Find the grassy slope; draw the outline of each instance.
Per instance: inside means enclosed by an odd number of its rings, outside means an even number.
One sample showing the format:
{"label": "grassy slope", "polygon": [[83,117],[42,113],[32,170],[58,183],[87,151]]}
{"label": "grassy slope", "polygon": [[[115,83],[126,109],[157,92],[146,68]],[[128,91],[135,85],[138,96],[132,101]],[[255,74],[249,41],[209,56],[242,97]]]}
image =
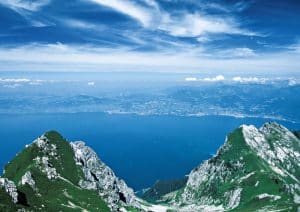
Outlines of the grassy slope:
{"label": "grassy slope", "polygon": [[[109,211],[106,205],[96,192],[82,189],[76,186],[69,181],[62,179],[52,180],[50,184],[48,178],[36,168],[32,168],[31,171],[34,179],[39,190],[38,194],[32,190],[29,186],[21,186],[17,189],[27,194],[27,200],[29,205],[36,209],[41,208],[47,211],[57,210],[68,211],[75,210],[82,211],[81,207],[89,211]],[[77,208],[71,208],[71,204],[78,206]]]}
{"label": "grassy slope", "polygon": [[[241,197],[240,208],[246,208],[249,210],[259,209],[264,205],[270,205],[275,206],[278,208],[285,208],[289,205],[293,205],[293,201],[291,196],[289,196],[284,188],[284,184],[283,180],[276,174],[272,170],[269,165],[256,155],[245,143],[241,129],[239,129],[230,135],[228,140],[232,145],[233,149],[222,157],[226,161],[234,160],[238,160],[239,157],[243,156],[243,161],[246,165],[243,172],[248,173],[256,173],[250,177],[242,181],[240,185],[243,189]],[[262,200],[258,200],[255,196],[265,193],[274,195],[278,195],[282,197],[280,200],[273,202],[268,199]],[[256,188],[255,186],[256,182],[260,182]]]}
{"label": "grassy slope", "polygon": [[[57,145],[57,158],[49,156],[50,162],[56,169],[62,178],[63,179],[49,180],[44,173],[42,173],[33,160],[35,157],[44,155],[35,144],[30,145],[15,157],[5,168],[5,173],[3,177],[5,177],[15,182],[19,191],[25,193],[29,209],[36,209],[53,210],[72,211],[76,210],[81,211],[83,207],[89,211],[109,211],[108,207],[95,191],[91,191],[82,189],[77,186],[79,181],[83,176],[82,170],[78,167],[76,165],[73,158],[74,156],[73,151],[67,141],[61,137],[61,135],[53,131],[45,134],[52,144]],[[28,185],[22,186],[18,185],[18,183],[26,171],[30,171],[38,189],[38,192],[33,191]],[[0,207],[1,210],[4,209]]]}

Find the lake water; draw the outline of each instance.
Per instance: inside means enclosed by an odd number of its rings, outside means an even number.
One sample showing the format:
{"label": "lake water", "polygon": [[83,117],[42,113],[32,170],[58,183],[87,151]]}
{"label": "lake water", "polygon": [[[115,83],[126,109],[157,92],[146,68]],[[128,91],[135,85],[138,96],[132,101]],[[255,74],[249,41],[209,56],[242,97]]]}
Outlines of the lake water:
{"label": "lake water", "polygon": [[[102,113],[79,113],[69,114],[57,113],[55,114],[9,114],[11,115],[4,114],[0,115],[0,136],[1,140],[0,147],[1,154],[0,161],[0,166],[3,167],[18,152],[23,149],[26,144],[30,143],[38,136],[49,130],[56,130],[62,134],[66,139],[72,141],[79,140],[83,140],[97,152],[102,161],[111,167],[117,175],[125,180],[127,184],[137,190],[151,186],[157,179],[173,179],[181,177],[188,173],[203,160],[209,158],[224,143],[225,137],[229,132],[243,124],[253,124],[259,127],[265,122],[270,120],[253,118],[238,118],[219,116],[187,117],[169,116],[151,116],[125,115],[110,115]],[[291,129],[300,129],[300,124],[285,122],[279,122]]]}

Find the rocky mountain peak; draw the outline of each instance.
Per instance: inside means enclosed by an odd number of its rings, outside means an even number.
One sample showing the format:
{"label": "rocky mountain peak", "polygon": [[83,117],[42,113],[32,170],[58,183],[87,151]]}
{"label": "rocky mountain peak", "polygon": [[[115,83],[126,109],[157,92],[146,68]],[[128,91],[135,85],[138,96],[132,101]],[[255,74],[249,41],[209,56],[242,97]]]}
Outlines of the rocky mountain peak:
{"label": "rocky mountain peak", "polygon": [[115,176],[114,172],[99,159],[97,155],[90,147],[86,146],[84,142],[78,141],[70,144],[74,151],[75,156],[76,164],[82,168],[84,175],[84,179],[80,180],[79,184],[81,188],[92,190],[97,190],[99,193],[111,207],[112,210],[117,210],[119,203],[120,205],[125,204],[132,205],[139,208],[139,205],[132,189],[128,187],[124,181]]}
{"label": "rocky mountain peak", "polygon": [[253,203],[256,201],[265,201],[265,209],[280,208],[287,210],[292,210],[298,202],[300,191],[299,181],[300,179],[300,143],[298,138],[286,128],[274,122],[270,122],[265,124],[259,129],[252,125],[243,125],[229,135],[224,144],[213,158],[204,162],[190,173],[187,184],[182,193],[177,204],[182,205],[188,205],[185,210],[192,210],[196,211],[205,210],[230,210],[247,206],[247,208],[259,208]]}
{"label": "rocky mountain peak", "polygon": [[294,176],[300,174],[300,166],[299,168],[300,160],[300,141],[293,133],[283,126],[274,122],[270,122],[263,125],[260,129],[257,129],[253,126],[243,126],[243,135],[246,142],[251,149],[256,152],[257,155],[267,163],[269,164],[274,171],[282,176],[287,176],[291,177],[295,181],[299,182],[299,180]]}
{"label": "rocky mountain peak", "polygon": [[[36,139],[14,158],[5,168],[4,178],[0,179],[0,186],[11,196],[13,203],[17,203],[19,193],[23,195],[27,203],[18,207],[28,207],[27,204],[35,204],[35,210],[39,210],[47,206],[50,211],[52,206],[41,199],[51,199],[48,201],[63,201],[61,210],[64,211],[64,208],[86,208],[90,210],[96,210],[100,208],[104,211],[117,211],[124,207],[140,207],[132,189],[128,187],[124,181],[115,176],[114,172],[100,160],[95,152],[83,142],[68,142],[57,132],[51,131],[42,135]],[[53,194],[59,191],[47,191],[51,188],[55,189],[56,185],[58,189],[62,189],[63,197]],[[79,202],[74,203],[75,195]]]}

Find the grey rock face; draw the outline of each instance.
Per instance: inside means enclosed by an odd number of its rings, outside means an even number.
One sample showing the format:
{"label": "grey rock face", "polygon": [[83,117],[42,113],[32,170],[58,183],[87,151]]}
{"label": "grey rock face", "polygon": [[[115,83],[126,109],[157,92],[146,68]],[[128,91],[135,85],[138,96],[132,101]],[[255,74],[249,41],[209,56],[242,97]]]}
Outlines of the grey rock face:
{"label": "grey rock face", "polygon": [[10,197],[11,196],[13,202],[16,203],[18,202],[18,195],[16,185],[15,186],[14,182],[7,180],[9,179],[4,178],[0,178],[0,187],[3,187],[7,193],[8,193]]}
{"label": "grey rock face", "polygon": [[89,147],[85,146],[85,142],[76,142],[70,144],[74,152],[75,156],[75,160],[77,165],[81,166],[85,177],[85,179],[80,181],[79,184],[82,188],[93,190],[97,190],[99,193],[108,204],[110,208],[114,211],[118,209],[120,205],[129,205],[133,206],[138,207],[139,205],[132,189],[128,187],[124,181],[116,177],[113,171],[100,160],[95,152]]}
{"label": "grey rock face", "polygon": [[56,156],[57,154],[56,147],[57,149],[56,145],[50,143],[50,142],[46,136],[44,135],[41,136],[34,141],[34,142],[42,152],[49,154],[51,156]]}
{"label": "grey rock face", "polygon": [[36,191],[37,190],[35,182],[33,179],[30,171],[27,171],[22,177],[21,182],[19,182],[23,185],[28,184],[32,189]]}
{"label": "grey rock face", "polygon": [[34,159],[40,167],[42,172],[46,174],[48,179],[56,179],[59,175],[54,167],[51,166],[49,161],[49,157],[56,157],[57,155],[57,149],[56,145],[50,143],[50,142],[46,136],[44,135],[42,135],[42,136],[35,140],[34,142],[40,150],[46,156],[38,157]]}

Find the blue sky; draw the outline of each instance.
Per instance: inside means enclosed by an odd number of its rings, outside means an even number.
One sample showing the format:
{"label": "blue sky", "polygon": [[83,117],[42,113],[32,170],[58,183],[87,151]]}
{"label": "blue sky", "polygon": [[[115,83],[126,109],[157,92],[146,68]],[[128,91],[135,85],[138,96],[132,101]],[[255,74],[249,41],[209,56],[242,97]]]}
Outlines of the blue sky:
{"label": "blue sky", "polygon": [[245,73],[254,72],[300,72],[300,2],[296,0],[279,1],[259,0],[238,1],[230,0],[130,0],[71,0],[67,1],[55,0],[0,0],[0,71],[154,71],[162,71],[220,73],[233,72]]}

